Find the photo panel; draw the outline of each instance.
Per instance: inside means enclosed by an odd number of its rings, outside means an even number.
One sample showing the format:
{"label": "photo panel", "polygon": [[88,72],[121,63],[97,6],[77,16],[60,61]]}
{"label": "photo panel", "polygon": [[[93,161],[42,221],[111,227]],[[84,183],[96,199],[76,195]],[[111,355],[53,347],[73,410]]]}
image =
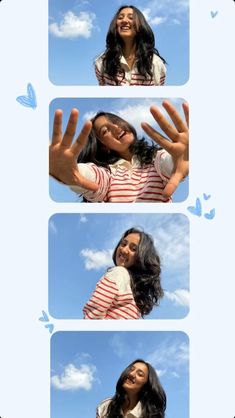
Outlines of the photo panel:
{"label": "photo panel", "polygon": [[49,311],[51,316],[60,319],[176,319],[184,318],[189,312],[189,227],[188,217],[181,214],[129,214],[105,213],[83,214],[54,214],[49,221]]}
{"label": "photo panel", "polygon": [[[106,36],[112,36],[110,46],[112,50],[116,48],[114,62],[116,62],[116,56],[120,56],[120,50],[125,57],[123,50],[128,34],[126,26],[122,33],[113,32],[117,26],[116,19],[113,23],[113,30],[110,35],[109,27],[116,13],[124,3],[119,0],[102,0],[102,6],[99,0],[86,1],[78,0],[49,0],[49,20],[48,24],[49,40],[49,80],[56,85],[98,85],[97,70],[100,74],[100,66],[95,68],[95,64],[106,50]],[[162,75],[162,66],[166,72],[165,85],[183,85],[188,81],[189,75],[189,0],[182,1],[178,0],[135,0],[131,3],[141,14],[133,30],[133,35],[135,50],[139,51],[139,55],[135,56],[136,61],[153,48],[152,39],[154,37],[155,52],[153,62],[153,80],[158,84],[158,74]],[[125,23],[129,25],[131,30],[133,24],[132,20]],[[138,86],[143,82],[136,76]],[[128,60],[122,65],[131,65]],[[131,81],[131,85],[135,85],[135,81]],[[145,59],[143,64],[147,63]],[[139,74],[139,70],[135,73]],[[113,79],[111,76],[111,84]]]}
{"label": "photo panel", "polygon": [[[152,402],[147,396],[145,402],[141,393],[145,391],[149,394],[152,390],[157,374],[160,384],[166,395],[166,417],[189,418],[189,341],[187,335],[182,332],[156,331],[114,331],[79,331],[64,331],[53,334],[51,341],[51,418],[95,418],[97,405],[100,418],[104,417],[101,412],[104,405],[103,401],[115,396],[117,380],[119,384],[118,394],[123,389],[128,395],[130,391],[130,385],[140,385],[135,388],[139,402],[143,407],[147,401],[149,407],[152,407]],[[125,375],[119,380],[121,374],[131,364],[138,359],[150,364],[150,371],[143,370],[145,374],[151,373],[152,379],[151,385],[147,374],[145,382],[141,381],[141,377],[135,375],[135,369],[132,373],[128,368],[127,375],[132,382],[126,380]],[[158,407],[162,406],[161,399],[159,395],[160,389],[158,387],[153,397]],[[142,367],[138,363],[138,368]]]}
{"label": "photo panel", "polygon": [[[50,103],[49,116],[50,125],[49,130],[50,139],[53,137],[53,123],[55,119],[53,143],[50,148],[50,178],[49,189],[51,198],[57,202],[71,202],[142,203],[146,202],[153,203],[157,202],[161,203],[180,202],[187,198],[189,185],[188,178],[188,130],[186,122],[187,114],[187,106],[184,99],[144,98],[57,98]],[[67,167],[67,160],[61,162],[61,155],[56,154],[59,145],[64,144],[66,139],[66,151],[75,152],[72,168]],[[76,132],[73,131],[74,125],[70,129],[73,134],[68,139],[66,128],[73,108],[79,109],[79,115]],[[182,157],[185,165],[178,185],[171,178],[176,166],[180,167],[177,161]],[[90,186],[82,187],[83,182],[77,183],[74,179],[74,165],[79,170],[75,173],[90,181],[96,188],[91,191]],[[84,125],[89,120],[93,120],[90,134],[80,134]],[[177,153],[177,158],[172,154],[180,144],[182,156]],[[63,110],[63,116],[58,116],[58,109]],[[168,148],[170,139],[173,150]],[[175,184],[173,189],[169,188],[169,184]],[[175,110],[177,114],[177,122],[175,118]],[[60,133],[56,137],[57,129]],[[157,142],[162,142],[160,147]],[[73,122],[75,117],[73,112]]]}

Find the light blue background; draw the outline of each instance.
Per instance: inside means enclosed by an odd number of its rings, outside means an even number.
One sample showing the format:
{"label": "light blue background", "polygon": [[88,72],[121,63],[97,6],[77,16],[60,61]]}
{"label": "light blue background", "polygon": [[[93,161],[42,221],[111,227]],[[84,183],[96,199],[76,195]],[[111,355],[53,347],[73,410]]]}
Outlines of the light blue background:
{"label": "light blue background", "polygon": [[[107,92],[96,87],[65,87],[52,85],[48,79],[48,1],[9,1],[1,0],[0,5],[0,34],[2,42],[1,55],[0,99],[1,121],[0,127],[1,147],[1,213],[0,316],[1,320],[0,391],[1,395],[0,416],[8,418],[49,418],[50,388],[50,333],[39,320],[42,309],[48,310],[48,221],[51,215],[60,212],[104,212],[107,206],[57,203],[50,200],[48,192],[48,114],[49,104],[55,97],[105,97]],[[185,331],[190,337],[190,418],[206,417],[234,417],[234,377],[235,373],[234,352],[235,341],[234,334],[234,205],[233,201],[234,155],[234,84],[235,64],[233,50],[235,35],[235,1],[210,0],[206,2],[190,1],[190,80],[185,86],[162,87],[149,93],[137,89],[132,93],[117,88],[126,97],[179,97],[189,100],[191,111],[190,164],[191,169],[189,195],[185,202],[168,205],[135,205],[135,212],[158,213],[182,213],[190,217],[190,290],[191,294],[190,313],[185,319],[176,320],[140,321],[109,326],[106,321],[89,325],[83,320],[49,320],[55,324],[55,331],[100,331]],[[16,97],[26,93],[28,81],[33,84],[37,97],[38,105],[36,110],[23,107],[16,101]],[[201,217],[190,215],[186,207],[194,205],[198,196],[203,202],[203,213]],[[216,212],[215,220],[207,221],[203,215],[215,206]],[[129,211],[113,204],[109,212]],[[212,195],[208,202],[203,201],[203,192]],[[211,18],[211,11],[219,11],[215,18]],[[118,97],[119,93],[115,91],[112,96]]]}

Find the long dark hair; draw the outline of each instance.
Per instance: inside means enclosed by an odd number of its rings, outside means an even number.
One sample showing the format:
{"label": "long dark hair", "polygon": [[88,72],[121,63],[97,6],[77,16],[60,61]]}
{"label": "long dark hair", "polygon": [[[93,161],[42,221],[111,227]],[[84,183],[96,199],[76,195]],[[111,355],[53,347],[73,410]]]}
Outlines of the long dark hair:
{"label": "long dark hair", "polygon": [[122,407],[127,398],[127,395],[124,388],[123,389],[123,384],[127,377],[130,372],[133,365],[138,362],[144,363],[148,369],[148,380],[139,393],[139,400],[141,404],[142,410],[141,418],[165,418],[166,400],[166,395],[164,390],[162,387],[156,372],[154,368],[148,363],[141,359],[137,359],[130,364],[122,373],[120,377],[117,382],[116,388],[116,392],[111,401],[108,407],[106,417],[109,418],[122,418]]}
{"label": "long dark hair", "polygon": [[130,228],[124,233],[116,247],[113,254],[113,261],[116,266],[116,255],[117,249],[124,238],[131,233],[139,233],[140,239],[136,254],[136,263],[128,269],[131,277],[131,286],[135,302],[140,311],[142,316],[149,314],[155,305],[159,305],[159,299],[163,297],[164,292],[161,286],[160,276],[161,270],[159,256],[155,248],[152,237],[148,234],[136,228]]}
{"label": "long dark hair", "polygon": [[133,5],[124,5],[119,8],[112,20],[110,24],[106,38],[106,49],[103,55],[103,73],[105,73],[115,80],[117,86],[120,82],[116,76],[122,74],[124,79],[125,73],[121,66],[120,61],[122,54],[124,44],[116,29],[116,23],[119,13],[125,8],[130,8],[133,10],[134,26],[136,33],[135,41],[136,53],[136,64],[139,74],[143,76],[151,82],[153,77],[152,66],[153,55],[155,54],[160,57],[164,64],[166,61],[160,55],[158,51],[155,47],[155,38],[152,30],[141,11]]}
{"label": "long dark hair", "polygon": [[149,144],[145,138],[138,139],[136,129],[126,121],[117,115],[107,112],[100,111],[102,112],[98,112],[92,120],[93,127],[88,138],[88,141],[86,146],[79,156],[78,159],[78,163],[83,163],[92,162],[99,166],[102,166],[108,168],[110,164],[114,164],[116,162],[121,158],[119,154],[115,151],[107,149],[100,141],[97,136],[94,126],[96,119],[101,116],[105,116],[110,122],[116,124],[124,129],[129,132],[133,132],[134,140],[130,146],[130,150],[138,159],[142,167],[146,165],[151,164],[156,153],[158,149],[161,149],[157,145]]}

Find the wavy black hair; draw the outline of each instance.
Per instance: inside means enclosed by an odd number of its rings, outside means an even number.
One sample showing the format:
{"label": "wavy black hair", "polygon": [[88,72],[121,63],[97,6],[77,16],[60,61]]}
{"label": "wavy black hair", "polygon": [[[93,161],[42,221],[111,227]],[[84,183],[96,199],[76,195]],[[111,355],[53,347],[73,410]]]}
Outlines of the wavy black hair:
{"label": "wavy black hair", "polygon": [[155,369],[147,362],[141,359],[137,359],[130,364],[122,373],[117,382],[116,388],[116,392],[111,401],[108,407],[106,417],[109,418],[123,418],[122,409],[124,403],[128,398],[124,388],[123,389],[123,384],[127,377],[130,372],[133,365],[138,362],[143,363],[147,366],[148,370],[148,380],[142,388],[138,395],[138,399],[140,402],[142,407],[142,411],[141,418],[165,418],[166,400],[166,395],[164,390],[160,382]]}
{"label": "wavy black hair", "polygon": [[103,72],[110,76],[116,83],[116,85],[120,84],[117,75],[122,74],[124,79],[125,73],[120,64],[120,59],[123,54],[123,49],[124,45],[123,41],[117,32],[116,23],[119,13],[125,8],[130,8],[133,10],[134,26],[136,33],[135,42],[136,66],[140,75],[144,76],[145,80],[149,79],[150,83],[153,77],[152,66],[153,55],[156,54],[166,64],[165,58],[161,57],[158,51],[155,47],[155,38],[152,30],[141,11],[133,5],[124,5],[119,8],[112,20],[110,24],[106,38],[106,49],[103,55]]}
{"label": "wavy black hair", "polygon": [[140,234],[140,239],[136,254],[136,261],[134,265],[128,268],[131,278],[131,287],[136,305],[140,311],[142,317],[150,313],[154,306],[159,305],[159,299],[163,297],[164,293],[161,286],[160,273],[161,273],[160,258],[155,248],[152,237],[148,234],[136,228],[130,228],[124,233],[116,247],[113,254],[113,261],[116,266],[116,252],[123,239],[128,235],[132,233]]}
{"label": "wavy black hair", "polygon": [[100,111],[92,119],[92,123],[93,127],[88,138],[88,141],[86,146],[81,153],[78,158],[78,163],[83,163],[92,162],[99,166],[105,167],[109,169],[109,165],[115,163],[121,158],[119,154],[115,151],[107,149],[101,142],[98,137],[97,133],[95,129],[95,120],[101,116],[105,116],[110,122],[116,124],[121,127],[125,130],[133,133],[134,138],[133,142],[130,146],[129,150],[137,157],[140,163],[141,167],[145,166],[152,163],[153,159],[160,147],[152,142],[150,145],[145,138],[138,139],[136,129],[126,121],[117,115],[108,112]]}

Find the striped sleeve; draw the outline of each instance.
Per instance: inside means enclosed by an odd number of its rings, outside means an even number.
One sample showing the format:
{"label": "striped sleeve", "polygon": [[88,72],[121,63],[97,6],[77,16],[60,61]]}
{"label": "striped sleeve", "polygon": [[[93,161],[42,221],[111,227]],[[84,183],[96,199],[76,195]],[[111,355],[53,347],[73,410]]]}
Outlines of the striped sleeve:
{"label": "striped sleeve", "polygon": [[165,85],[166,75],[166,68],[164,64],[163,65],[163,61],[161,64],[160,77],[160,83],[161,87],[163,85]]}
{"label": "striped sleeve", "polygon": [[78,169],[82,176],[98,184],[99,186],[98,190],[95,192],[90,191],[84,188],[76,186],[72,186],[70,187],[75,193],[80,194],[90,202],[104,202],[109,189],[110,179],[110,171],[102,167],[99,167],[94,164],[90,163],[78,163]]}
{"label": "striped sleeve", "polygon": [[105,319],[107,312],[110,308],[116,297],[118,293],[118,288],[115,282],[112,281],[108,278],[105,275],[98,283],[90,299],[84,307],[83,311],[84,315],[84,319]]}

